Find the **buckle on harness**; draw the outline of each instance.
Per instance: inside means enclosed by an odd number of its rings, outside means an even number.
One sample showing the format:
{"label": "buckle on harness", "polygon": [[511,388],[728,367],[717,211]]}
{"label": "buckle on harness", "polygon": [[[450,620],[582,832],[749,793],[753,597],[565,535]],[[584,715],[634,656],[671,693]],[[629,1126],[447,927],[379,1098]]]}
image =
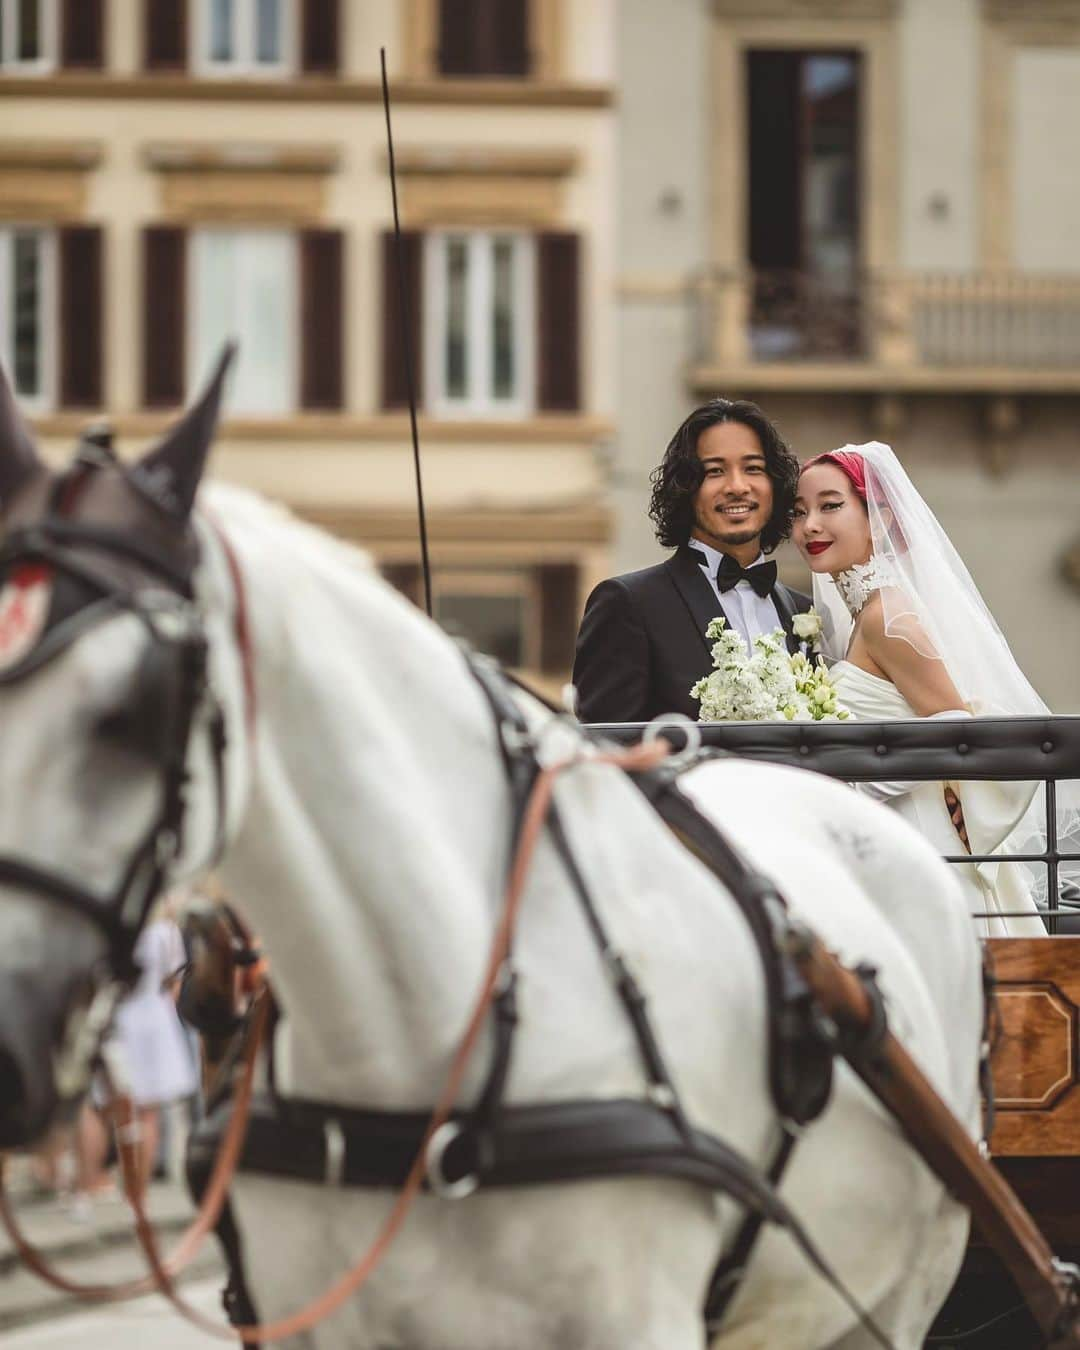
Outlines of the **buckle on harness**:
{"label": "buckle on harness", "polygon": [[463,1126],[456,1121],[445,1121],[433,1134],[427,1146],[425,1158],[425,1173],[431,1192],[443,1199],[452,1200],[465,1199],[479,1188],[479,1176],[475,1173],[469,1173],[454,1181],[448,1181],[442,1170],[444,1157],[448,1149],[464,1132]]}
{"label": "buckle on harness", "polygon": [[324,1185],[340,1188],[344,1181],[346,1146],[344,1133],[340,1122],[333,1118],[327,1118],[323,1124],[325,1150]]}

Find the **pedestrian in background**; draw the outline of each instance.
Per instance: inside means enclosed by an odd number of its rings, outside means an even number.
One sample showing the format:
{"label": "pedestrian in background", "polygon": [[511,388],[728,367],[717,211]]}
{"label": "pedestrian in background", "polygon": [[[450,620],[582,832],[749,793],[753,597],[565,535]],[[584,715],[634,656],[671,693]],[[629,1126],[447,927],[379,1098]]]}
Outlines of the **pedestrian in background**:
{"label": "pedestrian in background", "polygon": [[135,948],[135,958],[142,969],[136,986],[117,1010],[115,1032],[139,1126],[138,1179],[140,1193],[145,1194],[157,1154],[163,1109],[191,1096],[197,1090],[197,1074],[186,1035],[175,1007],[174,979],[186,960],[180,932],[172,914],[171,897],[166,899],[141,934]]}

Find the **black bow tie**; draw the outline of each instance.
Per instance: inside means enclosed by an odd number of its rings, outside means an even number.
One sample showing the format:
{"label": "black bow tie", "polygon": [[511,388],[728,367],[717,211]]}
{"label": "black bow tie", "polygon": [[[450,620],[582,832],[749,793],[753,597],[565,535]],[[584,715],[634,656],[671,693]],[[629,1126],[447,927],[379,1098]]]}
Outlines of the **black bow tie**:
{"label": "black bow tie", "polygon": [[[716,577],[718,591],[722,594],[730,590],[740,581],[747,581],[758,596],[763,598],[769,595],[775,587],[777,576],[777,566],[775,561],[764,562],[744,569],[730,555],[723,555]],[[702,565],[708,566],[707,556],[699,550],[691,548],[690,552],[699,560]]]}

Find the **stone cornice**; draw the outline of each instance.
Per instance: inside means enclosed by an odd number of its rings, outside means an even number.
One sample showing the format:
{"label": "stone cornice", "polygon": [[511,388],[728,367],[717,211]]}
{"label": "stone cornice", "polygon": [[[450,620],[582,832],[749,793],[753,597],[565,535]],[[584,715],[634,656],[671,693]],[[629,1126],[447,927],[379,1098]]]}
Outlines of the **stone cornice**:
{"label": "stone cornice", "polygon": [[786,19],[803,21],[817,19],[836,21],[864,19],[891,19],[897,16],[899,9],[899,0],[829,0],[828,4],[822,4],[820,0],[711,0],[713,11],[720,18],[757,20]]}
{"label": "stone cornice", "polygon": [[103,142],[94,140],[73,140],[55,141],[24,139],[0,140],[0,169],[25,169],[65,171],[87,171],[93,169],[101,162],[104,152]]}
{"label": "stone cornice", "polygon": [[211,172],[242,173],[328,173],[338,168],[341,160],[341,150],[333,144],[290,145],[266,143],[237,142],[233,143],[159,142],[147,145],[143,152],[144,161],[151,169],[165,173]]}
{"label": "stone cornice", "polygon": [[[470,147],[403,147],[396,152],[395,160],[398,176],[453,176],[535,178],[565,178],[575,172],[580,158],[573,150],[549,149],[486,149]],[[382,167],[387,168],[387,156],[381,153]]]}
{"label": "stone cornice", "polygon": [[[55,99],[196,101],[206,103],[230,102],[380,104],[382,90],[377,82],[311,78],[276,81],[198,79],[182,75],[142,76],[93,76],[67,73],[38,77],[0,77],[0,98],[43,100]],[[395,105],[603,109],[613,106],[616,95],[613,86],[549,80],[476,79],[421,79],[397,82],[392,93]]]}
{"label": "stone cornice", "polygon": [[1080,23],[1080,0],[982,0],[982,10],[984,18],[992,22],[1009,26],[1046,25],[1063,23],[1070,24]]}
{"label": "stone cornice", "polygon": [[[395,443],[409,439],[408,415],[395,413],[366,417],[344,414],[298,414],[288,417],[268,419],[227,418],[222,424],[217,438],[233,442],[246,442],[257,446],[293,442],[340,442],[344,451],[357,443]],[[425,445],[472,446],[478,444],[593,444],[610,439],[616,429],[610,420],[585,414],[543,414],[519,421],[420,419],[420,432]],[[118,437],[150,438],[161,434],[180,411],[169,413],[146,412],[118,413],[108,418]],[[77,437],[85,427],[86,416],[75,412],[59,412],[30,418],[31,425],[40,437]]]}

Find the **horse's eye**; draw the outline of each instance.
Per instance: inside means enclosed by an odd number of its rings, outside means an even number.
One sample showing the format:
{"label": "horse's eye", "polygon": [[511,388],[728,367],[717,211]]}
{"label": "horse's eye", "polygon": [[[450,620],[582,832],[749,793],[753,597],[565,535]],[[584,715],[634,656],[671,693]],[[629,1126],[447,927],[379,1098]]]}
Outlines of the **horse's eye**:
{"label": "horse's eye", "polygon": [[159,759],[168,753],[178,732],[177,721],[179,702],[179,670],[173,653],[155,643],[147,652],[139,666],[123,702],[101,716],[97,724],[97,733],[109,743]]}

